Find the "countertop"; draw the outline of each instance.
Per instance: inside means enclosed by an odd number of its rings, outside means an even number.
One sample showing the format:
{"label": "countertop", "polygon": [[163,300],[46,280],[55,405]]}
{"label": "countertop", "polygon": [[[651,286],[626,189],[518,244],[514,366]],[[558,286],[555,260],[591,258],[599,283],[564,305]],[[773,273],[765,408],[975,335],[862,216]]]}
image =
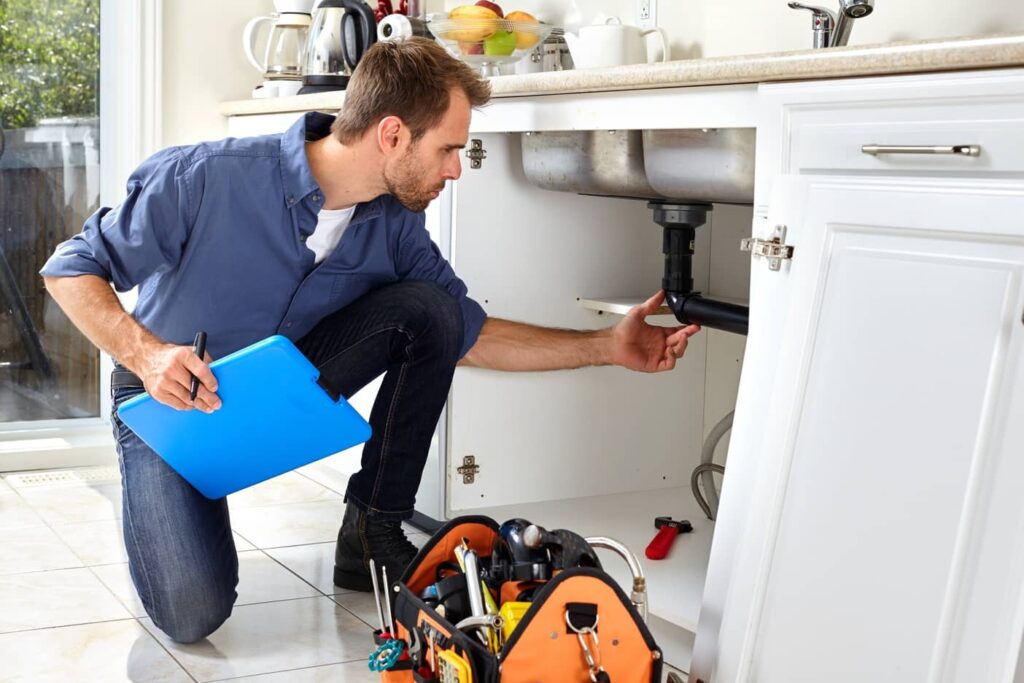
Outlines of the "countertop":
{"label": "countertop", "polygon": [[[591,92],[824,79],[1024,66],[1024,33],[926,41],[912,41],[874,45],[674,61],[662,63],[496,77],[491,79],[494,98]],[[317,110],[336,111],[343,103],[344,91],[321,94],[223,102],[218,111],[225,116],[264,114]]]}

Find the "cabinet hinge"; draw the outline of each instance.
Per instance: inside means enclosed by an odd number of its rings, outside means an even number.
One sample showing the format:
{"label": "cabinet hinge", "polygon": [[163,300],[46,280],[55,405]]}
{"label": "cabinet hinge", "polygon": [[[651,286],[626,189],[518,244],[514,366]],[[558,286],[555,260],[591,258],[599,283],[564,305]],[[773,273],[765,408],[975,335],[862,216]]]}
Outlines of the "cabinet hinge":
{"label": "cabinet hinge", "polygon": [[745,252],[749,251],[754,256],[760,256],[768,259],[769,270],[780,271],[782,261],[792,259],[794,251],[793,247],[785,244],[786,226],[779,225],[774,228],[771,240],[765,240],[758,238],[746,238],[741,241],[740,250]]}
{"label": "cabinet hinge", "polygon": [[463,477],[463,484],[473,484],[475,480],[475,475],[479,473],[481,467],[475,463],[475,456],[471,455],[468,455],[463,457],[462,465],[457,468],[457,472]]}
{"label": "cabinet hinge", "polygon": [[479,169],[482,165],[482,160],[487,157],[487,153],[482,144],[482,140],[478,139],[472,139],[470,149],[466,150],[465,155],[470,161],[470,167],[473,169]]}

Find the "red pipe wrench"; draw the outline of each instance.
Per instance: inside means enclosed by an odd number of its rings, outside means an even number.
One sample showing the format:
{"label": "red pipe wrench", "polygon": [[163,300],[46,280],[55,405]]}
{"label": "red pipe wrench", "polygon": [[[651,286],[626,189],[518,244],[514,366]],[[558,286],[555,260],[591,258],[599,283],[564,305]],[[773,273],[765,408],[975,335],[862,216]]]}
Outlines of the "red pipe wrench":
{"label": "red pipe wrench", "polygon": [[648,559],[657,560],[664,559],[667,555],[678,534],[692,532],[693,528],[690,522],[686,520],[674,520],[670,517],[656,517],[655,526],[659,531],[646,548],[645,553]]}

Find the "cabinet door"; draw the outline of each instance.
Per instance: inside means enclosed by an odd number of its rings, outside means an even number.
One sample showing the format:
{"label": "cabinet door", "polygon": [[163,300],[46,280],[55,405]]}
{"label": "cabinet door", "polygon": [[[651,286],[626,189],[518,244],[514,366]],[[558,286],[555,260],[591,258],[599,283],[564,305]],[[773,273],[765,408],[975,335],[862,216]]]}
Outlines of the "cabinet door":
{"label": "cabinet door", "polygon": [[[1024,336],[1024,187],[995,181],[782,177],[783,202],[773,203],[772,224],[786,223],[794,260],[776,273],[755,258],[751,291],[772,280],[787,309],[769,333],[749,337],[747,359],[776,357],[770,388],[741,385],[739,407],[758,389],[771,400],[737,415],[722,504],[737,533],[715,535],[707,585],[724,584],[704,596],[691,681],[1013,681],[1024,627]],[[736,472],[746,487],[729,485]]]}

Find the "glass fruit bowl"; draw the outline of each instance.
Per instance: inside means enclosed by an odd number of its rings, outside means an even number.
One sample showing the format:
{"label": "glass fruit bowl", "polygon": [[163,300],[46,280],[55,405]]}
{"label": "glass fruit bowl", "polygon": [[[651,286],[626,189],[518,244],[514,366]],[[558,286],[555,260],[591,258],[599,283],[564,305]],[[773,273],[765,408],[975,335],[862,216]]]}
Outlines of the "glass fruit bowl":
{"label": "glass fruit bowl", "polygon": [[432,19],[428,25],[430,31],[453,55],[479,69],[482,76],[496,76],[501,65],[517,62],[530,52],[548,36],[554,27],[543,23],[509,20],[501,18],[461,18]]}

